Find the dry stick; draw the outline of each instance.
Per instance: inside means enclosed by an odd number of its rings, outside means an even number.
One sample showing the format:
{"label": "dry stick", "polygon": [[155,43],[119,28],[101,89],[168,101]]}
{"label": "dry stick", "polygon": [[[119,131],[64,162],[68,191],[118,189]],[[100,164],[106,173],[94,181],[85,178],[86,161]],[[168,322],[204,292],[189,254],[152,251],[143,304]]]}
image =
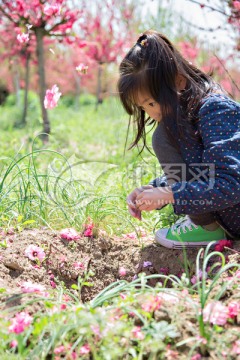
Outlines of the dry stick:
{"label": "dry stick", "polygon": [[216,54],[214,51],[214,55],[220,63],[229,77],[232,82],[238,90],[239,92],[240,90],[240,89],[236,83],[227,69],[224,64],[221,60]]}
{"label": "dry stick", "polygon": [[[49,260],[50,256],[52,252],[52,248],[53,248],[57,251],[59,252],[58,248],[54,245],[51,243],[50,242],[49,251],[47,255],[46,260]],[[48,272],[49,269],[49,265],[47,261],[46,262],[46,268]]]}
{"label": "dry stick", "polygon": [[234,249],[230,248],[226,246],[224,246],[224,248],[231,251],[232,252],[240,255],[240,252]]}
{"label": "dry stick", "polygon": [[50,255],[52,252],[52,245],[50,242],[49,251],[47,255],[46,262],[46,267],[47,273],[49,270],[49,262],[48,261],[50,257]]}
{"label": "dry stick", "polygon": [[199,26],[188,21],[182,16],[180,16],[181,20],[185,22],[188,25],[195,28],[196,29],[203,31],[211,32],[215,32],[215,31],[223,29],[224,28],[220,25],[215,28],[207,28]]}
{"label": "dry stick", "polygon": [[[91,260],[92,262],[92,258],[91,256],[88,260],[86,267],[86,273],[88,273],[90,268]],[[79,299],[81,303],[83,303],[82,294],[83,296],[82,292],[84,285],[80,287],[79,292]]]}
{"label": "dry stick", "polygon": [[[214,55],[220,63],[229,77],[232,82],[238,91],[240,91],[240,89],[236,83],[227,69],[223,63],[220,59],[216,54],[214,51]],[[216,28],[204,28],[200,26],[195,25],[191,23],[184,19],[185,22],[189,25],[198,29],[199,30],[213,32],[222,28],[223,27],[219,26]],[[187,0],[190,1],[194,1],[192,0]],[[180,18],[183,20],[183,17]]]}
{"label": "dry stick", "polygon": [[204,5],[204,6],[202,7],[207,8],[215,12],[221,13],[222,14],[226,16],[229,16],[226,12],[220,9],[218,9],[209,5],[205,4],[200,4],[202,3],[196,0],[186,0],[193,3],[199,5],[199,6]]}
{"label": "dry stick", "polygon": [[91,260],[92,262],[92,257],[89,257],[86,267],[86,271],[88,272],[90,268]]}

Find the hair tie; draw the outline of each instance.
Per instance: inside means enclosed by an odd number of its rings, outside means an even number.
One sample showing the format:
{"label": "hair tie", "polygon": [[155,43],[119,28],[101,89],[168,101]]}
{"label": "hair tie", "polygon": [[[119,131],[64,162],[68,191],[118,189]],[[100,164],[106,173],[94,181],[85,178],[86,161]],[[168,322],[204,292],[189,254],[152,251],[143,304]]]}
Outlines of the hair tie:
{"label": "hair tie", "polygon": [[142,47],[144,48],[148,46],[148,44],[147,35],[141,34],[137,41],[137,45],[138,44]]}

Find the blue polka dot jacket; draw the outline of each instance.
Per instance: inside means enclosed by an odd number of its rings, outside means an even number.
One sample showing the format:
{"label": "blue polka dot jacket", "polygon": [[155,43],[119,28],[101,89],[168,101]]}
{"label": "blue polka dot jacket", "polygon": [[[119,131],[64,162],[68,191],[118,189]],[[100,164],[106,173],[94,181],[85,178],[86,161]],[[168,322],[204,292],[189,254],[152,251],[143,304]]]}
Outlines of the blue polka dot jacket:
{"label": "blue polka dot jacket", "polygon": [[[192,178],[190,181],[178,181],[171,185],[175,202],[173,206],[175,214],[185,214],[192,215],[214,212],[217,221],[233,236],[239,238],[240,236],[240,104],[222,94],[212,93],[204,98],[200,107],[197,125],[197,129],[200,135],[201,141],[197,141],[193,139],[189,135],[184,133],[184,140],[177,139],[179,145],[181,154],[184,161],[189,168]],[[164,176],[157,180],[158,184],[152,184],[156,186],[167,186],[166,179]]]}

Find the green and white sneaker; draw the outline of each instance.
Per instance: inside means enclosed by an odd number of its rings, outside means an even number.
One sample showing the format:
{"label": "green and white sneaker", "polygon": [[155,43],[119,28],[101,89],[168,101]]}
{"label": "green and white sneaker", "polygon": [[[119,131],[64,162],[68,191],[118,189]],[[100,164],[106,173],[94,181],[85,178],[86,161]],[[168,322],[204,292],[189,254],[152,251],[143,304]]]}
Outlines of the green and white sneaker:
{"label": "green and white sneaker", "polygon": [[165,247],[174,249],[189,248],[207,246],[209,243],[214,241],[213,245],[217,243],[221,240],[226,240],[226,235],[223,229],[220,227],[212,231],[204,229],[201,225],[195,225],[188,216],[184,216],[186,217],[180,219],[173,225],[169,228],[165,228],[158,230],[155,234],[155,240],[160,244]]}

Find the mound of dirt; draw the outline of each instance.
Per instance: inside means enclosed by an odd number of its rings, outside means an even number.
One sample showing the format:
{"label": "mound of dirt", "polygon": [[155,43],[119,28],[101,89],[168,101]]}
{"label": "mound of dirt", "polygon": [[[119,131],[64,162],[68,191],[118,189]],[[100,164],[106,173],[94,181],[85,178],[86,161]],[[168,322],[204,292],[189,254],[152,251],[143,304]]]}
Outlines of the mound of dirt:
{"label": "mound of dirt", "polygon": [[[102,236],[95,238],[82,237],[78,240],[69,242],[61,239],[60,235],[56,232],[45,229],[31,229],[16,233],[6,235],[5,239],[7,243],[7,248],[0,247],[0,288],[7,288],[7,295],[18,294],[21,292],[20,286],[26,281],[43,285],[47,290],[55,288],[60,283],[70,289],[73,284],[77,284],[77,280],[79,276],[83,277],[85,272],[91,270],[94,274],[87,281],[92,283],[94,286],[84,286],[81,293],[82,301],[87,301],[91,299],[108,285],[120,279],[124,279],[130,281],[139,273],[143,271],[148,274],[174,274],[179,276],[184,270],[184,260],[183,251],[179,250],[166,249],[154,243],[153,239],[145,236],[139,240],[135,238],[127,237],[122,238]],[[25,250],[30,245],[38,245],[44,249],[46,256],[44,261],[40,264],[29,259],[25,254]],[[193,275],[195,271],[195,263],[198,250],[191,249],[187,251],[187,256],[190,272]],[[236,250],[240,251],[240,242],[234,244]],[[123,267],[126,273],[120,275]],[[158,280],[150,282],[152,286]]]}

